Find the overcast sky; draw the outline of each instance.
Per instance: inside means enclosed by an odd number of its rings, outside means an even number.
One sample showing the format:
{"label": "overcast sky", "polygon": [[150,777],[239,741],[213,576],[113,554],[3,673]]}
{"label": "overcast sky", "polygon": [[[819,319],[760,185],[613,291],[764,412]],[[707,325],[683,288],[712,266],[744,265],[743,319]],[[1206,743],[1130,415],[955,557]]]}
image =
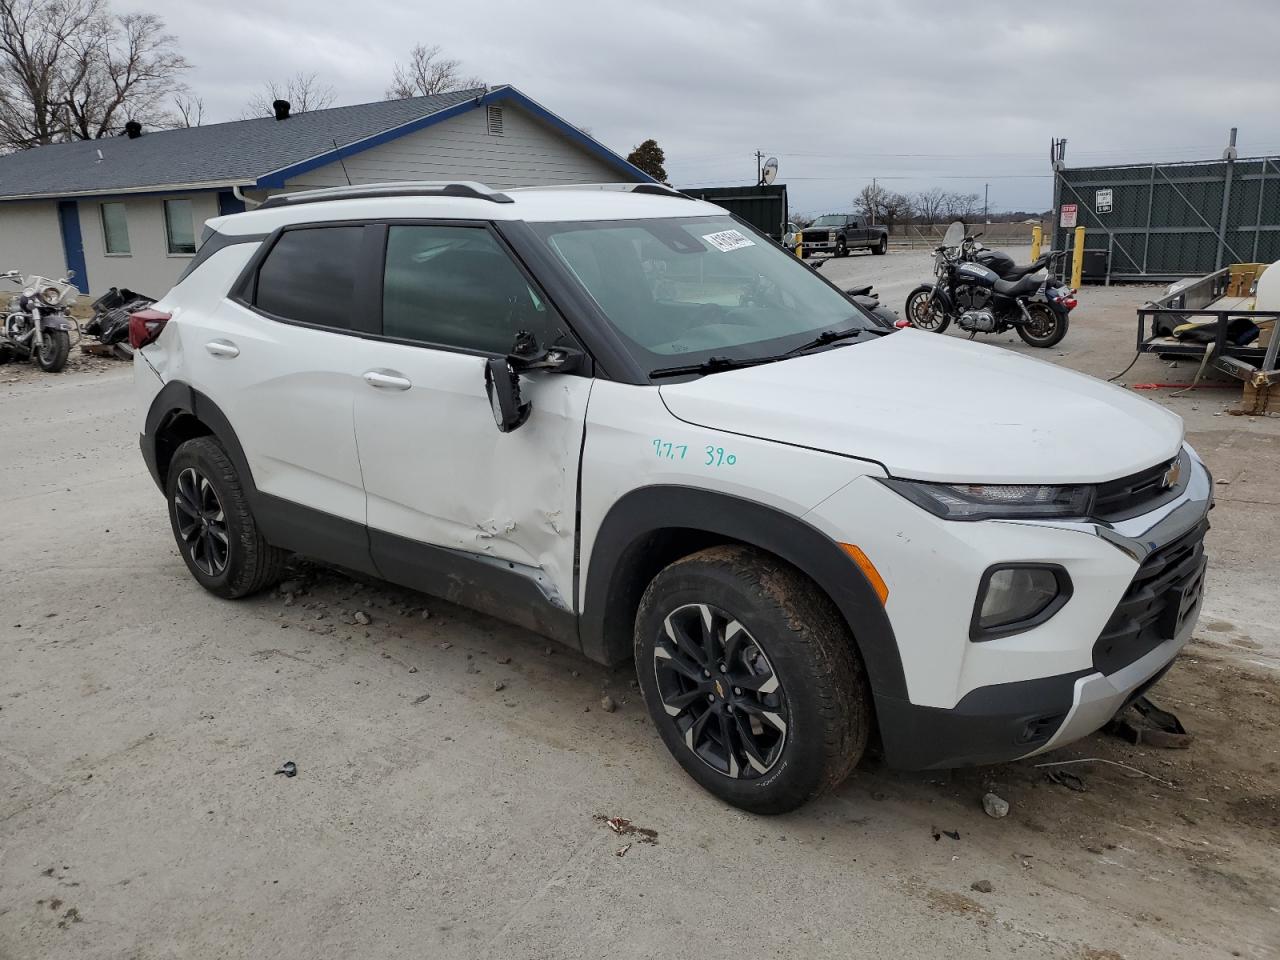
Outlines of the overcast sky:
{"label": "overcast sky", "polygon": [[416,43],[437,44],[490,84],[511,83],[624,155],[640,140],[653,136],[666,151],[668,175],[676,186],[752,183],[757,149],[778,157],[793,209],[810,212],[848,209],[852,196],[875,176],[892,189],[909,192],[936,185],[980,195],[988,182],[992,209],[1041,209],[1050,206],[1049,140],[1066,136],[1068,165],[1200,159],[1220,155],[1232,125],[1238,126],[1241,156],[1280,152],[1280,77],[1275,69],[1279,0],[1121,0],[1054,3],[904,0],[656,0],[643,4],[596,0],[486,0],[469,3],[403,0],[166,0],[114,0],[117,11],[144,10],[162,15],[194,66],[188,80],[206,102],[206,122],[235,119],[264,81],[313,71],[348,104],[381,98],[395,63]]}

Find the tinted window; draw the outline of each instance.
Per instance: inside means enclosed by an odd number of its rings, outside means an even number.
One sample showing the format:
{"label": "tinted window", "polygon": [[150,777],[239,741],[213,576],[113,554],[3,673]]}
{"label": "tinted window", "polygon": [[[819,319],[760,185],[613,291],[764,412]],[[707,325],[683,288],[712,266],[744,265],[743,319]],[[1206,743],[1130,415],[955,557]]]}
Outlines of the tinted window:
{"label": "tinted window", "polygon": [[131,253],[125,204],[121,202],[112,202],[101,204],[101,216],[103,228],[105,253],[123,255]]}
{"label": "tinted window", "polygon": [[511,352],[517,332],[531,331],[545,347],[559,336],[558,322],[545,302],[532,290],[515,264],[488,231],[478,228],[422,226],[390,226],[384,274],[383,331],[385,336],[494,353]]}
{"label": "tinted window", "polygon": [[352,329],[354,317],[354,293],[363,226],[297,229],[284,232],[263,261],[258,274],[256,305],[262,310],[285,319],[344,329]]}

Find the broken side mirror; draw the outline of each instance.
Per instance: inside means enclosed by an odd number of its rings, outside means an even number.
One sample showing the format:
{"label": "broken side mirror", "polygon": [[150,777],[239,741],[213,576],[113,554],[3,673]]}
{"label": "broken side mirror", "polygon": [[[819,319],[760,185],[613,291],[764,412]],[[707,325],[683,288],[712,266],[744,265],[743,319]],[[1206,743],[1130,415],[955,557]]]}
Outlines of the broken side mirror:
{"label": "broken side mirror", "polygon": [[521,400],[519,376],[507,357],[494,357],[485,362],[485,385],[495,423],[500,432],[506,433],[516,429],[526,421],[531,411],[531,404]]}

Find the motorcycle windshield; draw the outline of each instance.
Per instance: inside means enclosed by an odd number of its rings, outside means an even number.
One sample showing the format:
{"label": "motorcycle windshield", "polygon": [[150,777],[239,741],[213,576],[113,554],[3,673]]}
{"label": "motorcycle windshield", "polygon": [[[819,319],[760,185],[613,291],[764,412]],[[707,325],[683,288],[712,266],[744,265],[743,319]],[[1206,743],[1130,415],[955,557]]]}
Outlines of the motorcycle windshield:
{"label": "motorcycle windshield", "polygon": [[959,221],[955,221],[948,228],[944,236],[943,245],[950,247],[955,247],[960,245],[964,238],[965,234],[965,227],[963,223]]}

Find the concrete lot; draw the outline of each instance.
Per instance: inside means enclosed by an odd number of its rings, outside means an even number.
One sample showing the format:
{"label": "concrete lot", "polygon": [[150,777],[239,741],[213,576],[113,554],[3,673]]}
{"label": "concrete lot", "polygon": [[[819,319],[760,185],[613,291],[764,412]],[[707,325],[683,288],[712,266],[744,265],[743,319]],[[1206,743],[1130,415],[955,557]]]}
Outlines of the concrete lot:
{"label": "concrete lot", "polygon": [[[785,818],[755,818],[726,807],[694,787],[662,749],[625,670],[612,674],[527,633],[435,600],[301,565],[293,603],[277,593],[229,604],[201,592],[178,559],[159,498],[138,456],[129,372],[122,365],[80,364],[62,377],[0,366],[0,531],[6,600],[0,628],[0,958],[635,957],[947,957],[1196,958],[1280,955],[1280,705],[1271,546],[1279,529],[1280,421],[1226,415],[1236,390],[1148,394],[1186,417],[1190,438],[1219,478],[1209,594],[1198,638],[1155,693],[1197,736],[1189,751],[1159,751],[1097,736],[1044,759],[1103,757],[1150,774],[1094,763],[1068,767],[1086,780],[1083,794],[1049,782],[1031,762],[927,778],[890,773],[872,756],[836,794]],[[989,341],[1107,377],[1132,358],[1133,308],[1149,291],[1086,289],[1067,340],[1046,355],[1000,336]],[[828,263],[832,279],[876,283],[894,309],[929,270],[926,254],[897,253]],[[656,844],[625,845],[596,818],[618,815],[657,831]],[[1144,356],[1126,382],[1190,381],[1190,373]],[[979,799],[992,786],[1013,805],[1006,820],[987,819]],[[297,778],[272,775],[284,760],[297,762]],[[620,708],[600,709],[606,691]]]}

